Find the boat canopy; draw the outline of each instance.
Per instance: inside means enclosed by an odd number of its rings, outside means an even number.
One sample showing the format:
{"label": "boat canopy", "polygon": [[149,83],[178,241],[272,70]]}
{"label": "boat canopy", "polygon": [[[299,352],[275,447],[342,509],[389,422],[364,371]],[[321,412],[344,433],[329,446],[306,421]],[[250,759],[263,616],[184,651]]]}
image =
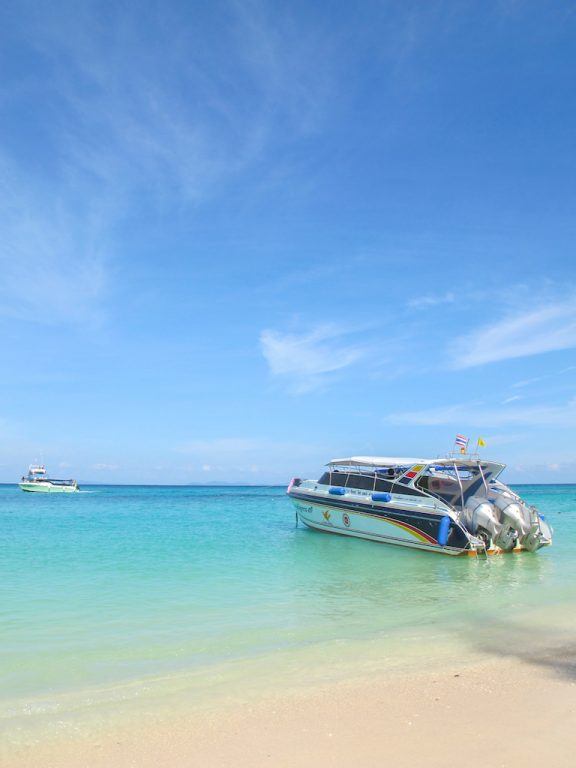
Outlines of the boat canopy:
{"label": "boat canopy", "polygon": [[458,455],[432,459],[401,457],[382,457],[358,456],[331,460],[326,466],[331,467],[348,467],[369,468],[374,470],[391,467],[402,468],[412,467],[416,465],[425,465],[419,469],[426,467],[430,471],[448,471],[456,469],[459,471],[470,470],[479,466],[490,467],[495,476],[505,468],[504,464],[483,459],[478,456],[466,456]]}
{"label": "boat canopy", "polygon": [[358,456],[339,459],[333,459],[326,466],[352,466],[376,468],[380,467],[407,466],[411,466],[415,464],[429,464],[437,461],[432,459],[412,458]]}

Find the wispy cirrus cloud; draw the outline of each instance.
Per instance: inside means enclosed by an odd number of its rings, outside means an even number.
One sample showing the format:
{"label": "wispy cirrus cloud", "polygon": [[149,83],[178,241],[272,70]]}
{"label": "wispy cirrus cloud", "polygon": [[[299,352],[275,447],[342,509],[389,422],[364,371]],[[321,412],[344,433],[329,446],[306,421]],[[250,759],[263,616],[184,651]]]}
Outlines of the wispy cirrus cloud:
{"label": "wispy cirrus cloud", "polygon": [[504,405],[520,400],[523,398],[519,395],[513,395],[509,397],[508,397],[503,400],[501,404]]}
{"label": "wispy cirrus cloud", "polygon": [[255,438],[237,437],[220,437],[222,438],[200,439],[196,439],[185,442],[178,446],[177,450],[182,453],[204,455],[231,455],[244,454],[260,450],[268,446],[268,441]]}
{"label": "wispy cirrus cloud", "polygon": [[293,393],[300,394],[317,388],[323,385],[331,375],[351,366],[366,355],[366,346],[360,343],[353,344],[347,341],[351,332],[334,325],[328,324],[319,326],[304,334],[287,333],[271,330],[263,330],[260,336],[261,349],[273,376],[285,381]]}
{"label": "wispy cirrus cloud", "polygon": [[415,297],[408,301],[408,307],[416,309],[421,309],[454,303],[456,299],[456,295],[452,292],[449,291],[441,294],[431,294]]}
{"label": "wispy cirrus cloud", "polygon": [[451,350],[453,367],[462,369],[504,360],[529,356],[576,347],[576,298],[542,305],[512,314],[492,324],[484,326],[457,339]]}
{"label": "wispy cirrus cloud", "polygon": [[496,407],[477,402],[463,403],[417,411],[396,412],[388,415],[385,419],[386,423],[398,425],[423,426],[435,426],[452,425],[464,429],[470,427],[486,428],[491,427],[526,426],[548,426],[573,429],[576,425],[576,397],[567,402],[557,405],[548,405]]}
{"label": "wispy cirrus cloud", "polygon": [[219,186],[259,159],[274,141],[277,128],[290,128],[293,138],[315,128],[323,119],[336,87],[328,36],[295,23],[289,8],[281,12],[262,3],[224,3],[217,12],[203,14],[200,25],[194,24],[185,8],[149,5],[143,13],[137,3],[128,2],[108,8],[106,20],[96,4],[64,13],[36,8],[27,16],[22,42],[43,56],[51,78],[42,84],[61,107],[61,117],[49,134],[64,162],[91,175],[115,193],[125,195],[145,187],[147,196],[163,199],[170,195],[179,197],[181,203],[193,203],[211,196]]}
{"label": "wispy cirrus cloud", "polygon": [[[294,140],[320,125],[336,90],[329,39],[318,27],[307,30],[294,22],[290,8],[279,11],[261,3],[225,3],[217,9],[197,12],[184,7],[147,5],[145,9],[131,1],[102,8],[95,3],[20,4],[18,13],[0,11],[3,39],[19,51],[23,64],[4,75],[1,90],[4,158],[0,158],[0,176],[2,184],[0,262],[0,313],[39,322],[92,322],[104,315],[106,292],[115,277],[114,259],[119,258],[118,233],[125,221],[168,211],[178,215],[215,196],[223,187],[265,157],[280,136]],[[27,114],[23,133],[22,113]]]}
{"label": "wispy cirrus cloud", "polygon": [[549,373],[516,382],[511,385],[512,388],[523,388],[531,386],[534,384],[553,378],[553,379],[570,372],[576,371],[576,366],[568,366],[560,370],[556,370]]}
{"label": "wispy cirrus cloud", "polygon": [[71,206],[56,192],[36,183],[25,173],[18,169],[5,157],[0,157],[0,267],[2,274],[0,282],[0,315],[20,319],[52,323],[69,322],[91,324],[101,322],[103,302],[107,288],[108,245],[97,204],[92,201]]}
{"label": "wispy cirrus cloud", "polygon": [[92,465],[92,469],[98,471],[115,471],[119,469],[119,465],[112,463],[104,463],[100,462]]}
{"label": "wispy cirrus cloud", "polygon": [[327,449],[309,441],[303,446],[301,442],[280,441],[266,436],[229,436],[203,438],[184,441],[175,447],[175,452],[187,457],[190,463],[185,469],[188,476],[224,478],[229,480],[247,476],[253,479],[267,475],[283,482],[286,478],[286,467],[295,465],[305,460],[311,467],[322,462]]}

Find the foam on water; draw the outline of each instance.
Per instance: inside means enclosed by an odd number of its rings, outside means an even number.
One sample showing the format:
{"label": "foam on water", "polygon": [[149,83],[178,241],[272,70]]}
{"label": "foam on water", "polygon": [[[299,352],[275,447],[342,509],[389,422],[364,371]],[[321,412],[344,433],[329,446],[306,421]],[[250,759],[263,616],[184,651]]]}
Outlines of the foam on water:
{"label": "foam on water", "polygon": [[293,511],[283,488],[125,487],[91,487],[90,493],[65,495],[24,494],[15,486],[0,487],[0,521],[3,542],[0,563],[0,728],[13,729],[34,718],[61,723],[86,713],[101,715],[126,702],[152,710],[162,702],[184,701],[200,704],[215,697],[239,697],[275,686],[293,685],[351,674],[446,662],[464,654],[520,654],[526,651],[526,636],[534,643],[566,642],[571,634],[576,578],[576,486],[525,486],[518,489],[528,501],[537,505],[555,528],[554,547],[535,554],[511,555],[489,559],[451,558],[295,528]]}

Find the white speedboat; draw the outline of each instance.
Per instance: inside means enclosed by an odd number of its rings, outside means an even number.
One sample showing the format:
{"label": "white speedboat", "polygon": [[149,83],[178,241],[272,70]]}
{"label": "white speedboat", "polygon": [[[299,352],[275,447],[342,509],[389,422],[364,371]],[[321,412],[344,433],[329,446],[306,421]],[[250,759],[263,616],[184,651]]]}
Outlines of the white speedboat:
{"label": "white speedboat", "polygon": [[22,477],[19,487],[24,491],[31,492],[56,493],[69,493],[79,491],[78,485],[76,480],[59,480],[48,478],[46,470],[43,465],[30,465],[27,476]]}
{"label": "white speedboat", "polygon": [[295,506],[297,518],[310,527],[318,530],[452,555],[495,553],[526,550],[532,552],[552,543],[552,529],[535,507],[529,505],[497,478],[505,468],[504,464],[484,460],[476,456],[450,456],[440,459],[426,459],[359,456],[332,460],[319,480],[292,479],[287,491]]}

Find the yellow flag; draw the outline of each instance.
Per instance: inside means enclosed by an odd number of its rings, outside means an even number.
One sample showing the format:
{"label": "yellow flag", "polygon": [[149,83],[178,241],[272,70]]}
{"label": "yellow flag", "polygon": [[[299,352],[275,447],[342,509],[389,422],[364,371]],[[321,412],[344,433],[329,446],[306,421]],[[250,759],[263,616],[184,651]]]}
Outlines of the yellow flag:
{"label": "yellow flag", "polygon": [[485,447],[486,445],[486,443],[483,438],[479,437],[477,443],[478,447]]}

